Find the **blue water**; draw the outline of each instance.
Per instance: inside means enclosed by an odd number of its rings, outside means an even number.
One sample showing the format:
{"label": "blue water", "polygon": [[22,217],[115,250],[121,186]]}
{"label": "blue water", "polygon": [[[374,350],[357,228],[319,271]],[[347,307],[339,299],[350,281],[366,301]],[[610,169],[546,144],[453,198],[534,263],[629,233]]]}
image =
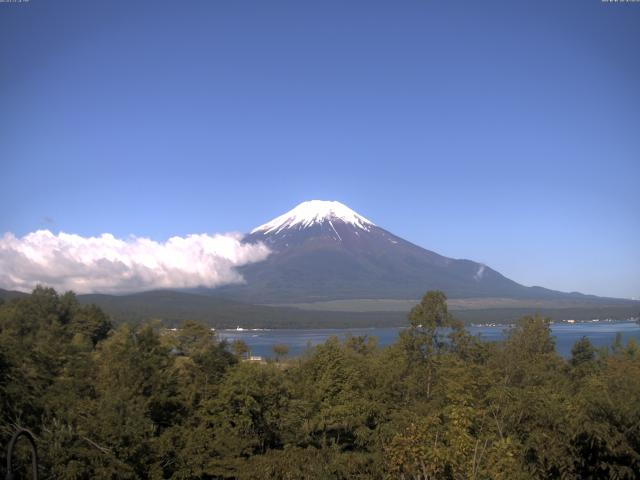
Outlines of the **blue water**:
{"label": "blue water", "polygon": [[[217,332],[220,337],[232,341],[238,339],[245,341],[251,350],[252,355],[266,358],[273,357],[273,346],[277,344],[286,344],[289,348],[289,356],[297,356],[303,353],[308,348],[325,342],[329,337],[334,336],[344,339],[347,335],[377,337],[379,346],[386,346],[396,341],[399,333],[404,327],[387,327],[383,328],[373,327],[371,328],[334,329],[285,329],[263,330],[221,330]],[[621,333],[624,343],[633,338],[640,343],[640,324],[633,322],[588,322],[572,324],[554,324],[550,327],[555,338],[557,351],[564,357],[570,356],[571,349],[575,342],[583,336],[587,336],[596,347],[610,346],[614,341],[617,334]],[[505,339],[505,326],[473,326],[467,328],[470,332],[488,341],[497,341]]]}

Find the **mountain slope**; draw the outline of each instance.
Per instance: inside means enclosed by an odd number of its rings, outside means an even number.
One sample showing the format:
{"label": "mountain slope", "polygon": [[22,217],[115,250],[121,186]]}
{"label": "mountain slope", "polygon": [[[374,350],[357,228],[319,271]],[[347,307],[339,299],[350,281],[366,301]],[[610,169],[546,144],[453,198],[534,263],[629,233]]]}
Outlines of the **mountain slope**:
{"label": "mountain slope", "polygon": [[340,203],[316,201],[303,202],[292,210],[257,228],[244,238],[244,242],[264,242],[273,252],[265,261],[246,266],[240,269],[247,283],[219,288],[214,292],[228,297],[252,302],[271,303],[289,303],[360,298],[418,299],[426,290],[441,289],[451,298],[490,297],[540,299],[586,297],[580,294],[569,294],[536,287],[525,287],[505,277],[491,268],[473,261],[448,258],[418,246],[392,234]]}
{"label": "mountain slope", "polygon": [[[247,328],[330,328],[388,326],[406,326],[408,312],[415,302],[399,300],[392,310],[386,309],[383,301],[378,307],[363,309],[356,302],[351,306],[318,304],[278,306],[251,305],[210,296],[165,290],[145,292],[123,296],[96,294],[78,295],[78,300],[83,304],[97,304],[117,323],[123,322],[136,323],[160,319],[165,326],[179,326],[184,320],[196,320],[217,328],[233,328],[240,326]],[[637,316],[640,311],[640,302],[624,301],[604,301],[597,296],[595,301],[571,301],[553,300],[536,303],[535,307],[516,301],[494,308],[482,301],[449,300],[450,311],[459,319],[468,322],[512,323],[522,315],[538,313],[558,320],[569,318],[584,320],[595,318],[611,318],[624,319]],[[17,301],[28,296],[28,293],[0,290],[0,303]]]}
{"label": "mountain slope", "polygon": [[93,294],[79,295],[78,300],[84,304],[96,304],[109,314],[115,322],[142,322],[156,319],[168,326],[179,326],[184,320],[196,320],[217,328],[233,328],[240,326],[247,328],[332,328],[350,326],[391,326],[404,325],[406,320],[406,312],[334,312],[306,311],[294,308],[257,305],[252,305],[209,296],[166,290],[161,290],[119,296],[113,295]]}

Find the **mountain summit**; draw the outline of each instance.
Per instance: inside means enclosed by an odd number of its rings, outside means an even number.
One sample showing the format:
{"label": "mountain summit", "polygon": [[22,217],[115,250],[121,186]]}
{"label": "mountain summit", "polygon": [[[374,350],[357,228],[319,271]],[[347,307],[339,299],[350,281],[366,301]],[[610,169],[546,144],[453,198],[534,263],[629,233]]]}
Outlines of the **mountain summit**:
{"label": "mountain summit", "polygon": [[345,223],[364,230],[369,231],[370,227],[375,225],[370,221],[349,208],[345,205],[336,201],[311,200],[301,203],[288,212],[252,230],[251,234],[260,233],[268,234],[275,233],[280,233],[283,229],[300,228],[305,228],[326,222],[330,223],[337,221]]}
{"label": "mountain summit", "polygon": [[239,268],[246,284],[221,287],[216,291],[231,298],[256,303],[294,303],[346,299],[418,299],[426,290],[441,289],[451,298],[464,298],[479,297],[534,299],[567,298],[573,295],[536,287],[525,287],[505,277],[486,265],[469,260],[448,258],[414,244],[392,234],[339,202],[312,200],[300,204],[290,211],[254,229],[242,241],[252,243],[263,242],[273,251],[266,260]]}

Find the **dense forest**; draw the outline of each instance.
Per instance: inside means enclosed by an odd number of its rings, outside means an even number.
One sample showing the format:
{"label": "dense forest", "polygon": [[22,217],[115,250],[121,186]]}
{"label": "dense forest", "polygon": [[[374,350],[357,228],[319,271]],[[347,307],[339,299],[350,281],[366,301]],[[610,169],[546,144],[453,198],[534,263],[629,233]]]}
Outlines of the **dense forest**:
{"label": "dense forest", "polygon": [[[77,479],[489,479],[631,479],[640,477],[640,347],[633,341],[596,350],[586,338],[576,343],[568,360],[557,355],[547,319],[537,316],[523,317],[504,343],[489,343],[473,337],[448,313],[443,293],[429,291],[409,315],[407,327],[395,344],[381,349],[373,338],[332,339],[297,358],[264,363],[246,361],[242,346],[221,343],[207,326],[187,321],[175,332],[155,323],[113,326],[108,316],[96,306],[80,304],[73,293],[58,294],[52,289],[38,287],[31,295],[0,304],[0,475],[4,478],[6,445],[18,427],[32,431],[40,451],[40,478]],[[25,479],[29,473],[27,442],[22,442],[15,458]]]}

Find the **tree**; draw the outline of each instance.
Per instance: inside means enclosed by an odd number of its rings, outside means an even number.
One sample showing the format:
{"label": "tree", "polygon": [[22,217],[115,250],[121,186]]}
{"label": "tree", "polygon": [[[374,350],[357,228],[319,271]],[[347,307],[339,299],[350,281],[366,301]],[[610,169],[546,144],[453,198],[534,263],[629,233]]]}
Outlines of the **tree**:
{"label": "tree", "polygon": [[180,478],[237,478],[242,461],[251,456],[264,454],[268,449],[282,447],[281,439],[284,415],[289,411],[289,401],[290,395],[283,378],[283,372],[275,366],[243,362],[235,366],[225,377],[216,396],[207,401],[197,415],[197,421],[192,428],[185,430],[183,440],[185,447],[179,461],[189,473],[185,474]]}
{"label": "tree", "polygon": [[445,347],[444,336],[444,329],[449,328],[459,329],[462,325],[452,317],[448,311],[446,295],[441,291],[428,291],[417,305],[410,311],[409,318],[410,326],[400,334],[400,340],[409,358],[409,363],[413,373],[419,375],[423,374],[422,378],[415,378],[416,382],[425,386],[425,392],[427,399],[431,396],[433,383],[435,379],[435,372],[438,355]]}
{"label": "tree", "polygon": [[108,334],[112,328],[112,324],[109,317],[96,305],[90,304],[91,305],[78,306],[70,323],[70,328],[74,334],[80,333],[88,338],[94,346],[100,341],[106,339]]}
{"label": "tree", "polygon": [[[585,337],[575,344],[569,361],[556,354],[548,320],[539,316],[523,317],[504,342],[482,342],[469,335],[449,313],[443,292],[428,292],[410,314],[410,325],[395,344],[381,349],[370,337],[331,338],[283,369],[271,363],[238,362],[249,352],[244,340],[233,344],[234,355],[207,325],[187,321],[175,332],[155,324],[111,328],[108,317],[96,307],[81,306],[74,295],[40,287],[31,295],[0,305],[0,444],[6,443],[17,425],[29,428],[38,438],[43,474],[63,480],[91,478],[192,479],[223,478],[251,479],[374,478],[434,479],[637,478],[640,465],[640,347],[632,339],[625,345],[620,338],[615,348],[596,351]],[[287,345],[273,347],[278,359],[286,354]],[[0,479],[6,461],[0,449]]]}
{"label": "tree", "polygon": [[571,352],[571,356],[570,363],[574,368],[582,366],[590,363],[594,361],[596,352],[594,347],[590,340],[584,335],[581,339],[576,342],[572,348]]}
{"label": "tree", "polygon": [[250,352],[250,350],[248,346],[244,341],[240,339],[237,339],[233,341],[232,345],[232,349],[236,356],[240,358],[246,358]]}
{"label": "tree", "polygon": [[289,352],[289,348],[288,345],[284,344],[275,344],[273,347],[273,351],[276,356],[277,361],[280,361],[280,359],[287,356]]}
{"label": "tree", "polygon": [[96,394],[95,399],[87,403],[87,418],[79,423],[78,430],[84,437],[89,438],[95,443],[107,447],[113,454],[113,458],[105,457],[113,467],[121,461],[132,468],[137,478],[144,478],[154,458],[153,440],[179,420],[185,411],[178,394],[179,384],[174,376],[170,374],[174,357],[169,354],[169,348],[162,344],[158,330],[152,325],[145,325],[136,329],[123,324],[107,339],[100,343],[95,354],[96,371],[94,380]]}
{"label": "tree", "polygon": [[516,326],[509,331],[506,345],[516,357],[529,359],[538,355],[551,354],[555,352],[555,342],[552,336],[550,327],[551,319],[538,315],[533,316],[524,316],[517,322]]}
{"label": "tree", "polygon": [[571,459],[575,463],[576,478],[609,478],[632,479],[637,478],[640,471],[640,386],[640,351],[629,342],[631,347],[604,358],[597,370],[593,370],[579,385],[578,391],[572,398],[573,407],[571,416],[572,424],[571,446],[574,453]]}

